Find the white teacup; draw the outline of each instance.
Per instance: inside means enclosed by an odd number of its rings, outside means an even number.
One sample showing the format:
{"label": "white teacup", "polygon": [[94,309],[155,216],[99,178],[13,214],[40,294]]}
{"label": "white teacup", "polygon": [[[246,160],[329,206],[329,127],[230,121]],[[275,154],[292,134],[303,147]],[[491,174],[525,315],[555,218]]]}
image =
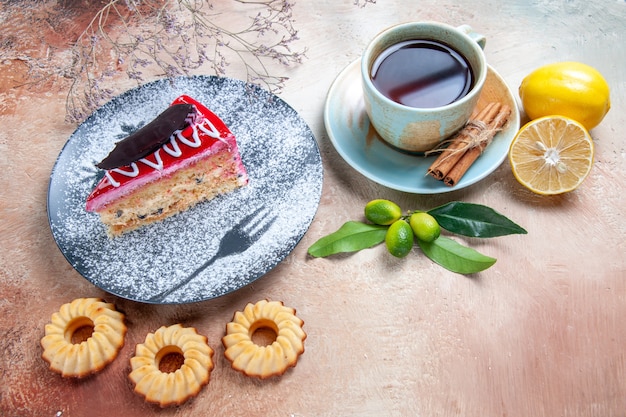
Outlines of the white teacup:
{"label": "white teacup", "polygon": [[[487,64],[483,50],[485,43],[484,36],[477,34],[466,24],[457,28],[439,22],[411,22],[390,27],[379,34],[370,42],[363,54],[361,64],[362,81],[364,93],[365,107],[371,123],[381,138],[397,149],[408,152],[420,153],[431,150],[462,128],[467,122],[477,103],[487,76]],[[392,47],[407,41],[426,41],[444,45],[459,54],[462,61],[471,69],[472,79],[468,92],[463,92],[450,103],[437,104],[433,106],[411,105],[396,101],[379,90],[375,85],[372,78],[372,68],[379,64],[381,53],[384,57]],[[439,88],[434,84],[430,88]]]}

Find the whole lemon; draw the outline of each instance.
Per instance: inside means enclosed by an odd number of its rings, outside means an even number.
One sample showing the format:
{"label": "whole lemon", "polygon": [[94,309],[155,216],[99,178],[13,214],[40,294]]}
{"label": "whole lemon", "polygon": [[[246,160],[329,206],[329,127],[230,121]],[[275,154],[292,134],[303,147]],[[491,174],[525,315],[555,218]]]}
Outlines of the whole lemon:
{"label": "whole lemon", "polygon": [[401,208],[394,202],[384,199],[376,199],[367,203],[364,209],[365,218],[375,224],[382,225],[389,225],[400,219],[402,212]]}
{"label": "whole lemon", "polygon": [[569,61],[550,64],[538,68],[524,78],[519,88],[519,94],[525,111],[531,120],[550,115],[559,115],[568,117],[579,122],[588,130],[598,125],[610,109],[610,93],[608,84],[601,74],[591,66],[578,62]]}

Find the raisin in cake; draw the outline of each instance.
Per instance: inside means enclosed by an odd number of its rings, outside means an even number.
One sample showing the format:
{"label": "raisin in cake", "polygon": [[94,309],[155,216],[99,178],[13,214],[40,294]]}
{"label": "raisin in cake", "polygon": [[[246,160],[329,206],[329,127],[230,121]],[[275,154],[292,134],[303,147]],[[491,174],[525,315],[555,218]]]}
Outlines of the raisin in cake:
{"label": "raisin in cake", "polygon": [[86,211],[99,213],[101,221],[108,227],[107,233],[112,237],[161,220],[190,208],[199,202],[230,192],[247,184],[248,176],[241,159],[235,137],[221,119],[200,103],[188,96],[184,95],[177,98],[168,109],[151,122],[117,144],[108,156],[96,166],[105,170],[104,176],[87,198]]}

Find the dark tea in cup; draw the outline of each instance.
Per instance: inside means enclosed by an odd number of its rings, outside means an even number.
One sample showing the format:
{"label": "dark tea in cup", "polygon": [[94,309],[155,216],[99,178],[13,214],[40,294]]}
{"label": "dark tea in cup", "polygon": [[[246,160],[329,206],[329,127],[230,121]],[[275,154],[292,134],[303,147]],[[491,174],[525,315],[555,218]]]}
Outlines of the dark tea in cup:
{"label": "dark tea in cup", "polygon": [[378,136],[395,148],[410,153],[422,153],[433,149],[463,127],[467,122],[476,106],[486,79],[488,67],[484,54],[485,37],[475,32],[467,25],[456,27],[437,22],[407,22],[387,28],[374,37],[363,52],[361,63],[361,77],[365,110],[372,128]]}
{"label": "dark tea in cup", "polygon": [[451,47],[441,42],[430,40],[407,40],[391,46],[382,52],[373,63],[371,71],[371,78],[374,85],[381,93],[397,103],[416,108],[432,108],[444,106],[454,102],[465,96],[472,88],[474,81],[474,77],[471,66],[465,57]]}

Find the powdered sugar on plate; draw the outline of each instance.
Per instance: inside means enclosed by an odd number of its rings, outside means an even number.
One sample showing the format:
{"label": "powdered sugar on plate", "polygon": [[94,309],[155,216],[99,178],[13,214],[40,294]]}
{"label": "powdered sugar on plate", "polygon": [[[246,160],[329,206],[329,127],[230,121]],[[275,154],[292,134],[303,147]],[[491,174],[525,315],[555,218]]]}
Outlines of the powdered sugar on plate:
{"label": "powdered sugar on plate", "polygon": [[[48,197],[48,212],[52,233],[61,251],[75,269],[96,286],[121,297],[149,303],[155,295],[167,290],[191,275],[217,252],[222,238],[237,222],[262,206],[277,216],[269,229],[249,248],[242,253],[219,258],[184,286],[170,294],[158,303],[189,303],[215,298],[250,284],[273,268],[289,254],[307,231],[319,205],[323,176],[321,160],[316,141],[310,129],[293,108],[279,98],[264,90],[234,79],[208,76],[196,76],[157,81],[126,92],[100,108],[74,132],[61,152],[51,175]],[[143,124],[148,123],[181,94],[186,94],[203,103],[224,121],[237,138],[239,149],[250,178],[249,184],[233,192],[200,204],[188,211],[114,239],[109,239],[97,214],[85,212],[85,200],[104,172],[94,166],[109,153],[115,143]]]}

